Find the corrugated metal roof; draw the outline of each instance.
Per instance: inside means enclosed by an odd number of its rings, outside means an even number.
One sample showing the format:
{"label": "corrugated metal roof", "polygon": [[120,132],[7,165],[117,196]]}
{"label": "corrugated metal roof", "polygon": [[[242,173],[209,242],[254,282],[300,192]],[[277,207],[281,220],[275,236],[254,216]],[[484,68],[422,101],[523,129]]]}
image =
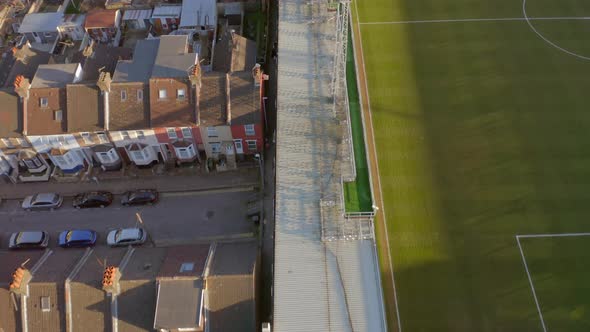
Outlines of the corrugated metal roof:
{"label": "corrugated metal roof", "polygon": [[179,17],[181,13],[182,9],[182,5],[161,5],[155,7],[152,14],[152,18],[167,17]]}
{"label": "corrugated metal roof", "polygon": [[334,13],[327,12],[325,5],[309,5],[308,0],[289,0],[281,3],[279,11],[279,49],[276,184],[276,210],[274,284],[274,331],[385,331],[383,310],[374,242],[369,240],[321,242],[320,200],[326,195],[339,193],[336,186],[341,175],[337,151],[343,134],[333,114],[330,84],[333,65],[333,55],[336,31]]}
{"label": "corrugated metal roof", "polygon": [[33,13],[25,15],[25,16],[19,28],[19,33],[46,32],[57,31],[57,27],[62,23],[63,17],[63,12],[51,12],[49,13]]}
{"label": "corrugated metal roof", "polygon": [[209,26],[215,26],[216,24],[217,13],[216,0],[194,0],[192,1],[182,1],[182,12],[180,26],[181,28],[186,27]]}
{"label": "corrugated metal roof", "polygon": [[126,10],[123,17],[123,20],[136,20],[149,19],[152,15],[152,9],[146,9],[142,10]]}

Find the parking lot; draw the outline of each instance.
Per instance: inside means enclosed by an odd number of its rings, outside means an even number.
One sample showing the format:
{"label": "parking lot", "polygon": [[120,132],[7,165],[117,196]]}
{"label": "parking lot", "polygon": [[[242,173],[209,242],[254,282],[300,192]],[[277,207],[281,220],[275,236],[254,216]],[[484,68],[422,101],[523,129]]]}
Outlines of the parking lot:
{"label": "parking lot", "polygon": [[[115,195],[112,205],[104,208],[76,209],[72,206],[72,197],[66,197],[61,208],[51,211],[23,211],[18,200],[5,200],[0,206],[0,249],[6,249],[11,232],[40,230],[48,232],[50,236],[50,247],[56,247],[57,237],[60,231],[72,229],[91,229],[97,231],[99,235],[97,245],[104,245],[107,232],[114,228],[141,226],[147,230],[151,239],[145,245],[164,246],[252,236],[255,226],[247,217],[248,210],[257,198],[257,193],[246,189],[237,188],[222,191],[168,192],[160,195],[160,201],[153,206],[125,207],[120,204],[120,195]],[[138,224],[136,213],[142,217],[143,225]]]}

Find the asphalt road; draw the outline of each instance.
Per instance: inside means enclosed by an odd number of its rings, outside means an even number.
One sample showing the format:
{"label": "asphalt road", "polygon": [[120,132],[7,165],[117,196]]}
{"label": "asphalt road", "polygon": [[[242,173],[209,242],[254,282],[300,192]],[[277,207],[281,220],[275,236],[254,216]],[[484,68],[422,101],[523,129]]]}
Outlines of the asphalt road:
{"label": "asphalt road", "polygon": [[136,213],[139,213],[143,221],[143,227],[146,228],[156,246],[178,245],[243,236],[254,231],[254,224],[247,219],[248,202],[258,195],[250,191],[216,193],[198,192],[168,193],[161,195],[158,203],[152,206],[124,207],[119,204],[120,196],[115,196],[113,205],[104,208],[80,209],[73,208],[71,199],[65,199],[62,207],[54,211],[38,211],[28,212],[21,209],[19,201],[12,200],[4,201],[0,206],[0,249],[6,249],[11,232],[33,230],[42,230],[50,233],[50,247],[55,247],[59,232],[68,229],[93,229],[99,233],[98,244],[105,244],[106,235],[110,229],[138,226]]}

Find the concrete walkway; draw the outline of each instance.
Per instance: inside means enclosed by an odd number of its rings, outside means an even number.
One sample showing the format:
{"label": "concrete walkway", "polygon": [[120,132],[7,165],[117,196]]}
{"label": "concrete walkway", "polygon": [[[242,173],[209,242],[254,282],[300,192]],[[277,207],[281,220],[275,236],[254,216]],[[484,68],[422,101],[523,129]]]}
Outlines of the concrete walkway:
{"label": "concrete walkway", "polygon": [[109,191],[115,194],[119,194],[129,190],[144,188],[156,189],[160,192],[175,192],[216,190],[239,187],[255,186],[259,186],[259,172],[258,168],[244,168],[236,170],[218,173],[191,175],[170,175],[139,177],[134,178],[130,177],[122,179],[102,180],[95,182],[71,183],[41,182],[34,183],[0,184],[0,198],[5,199],[21,199],[29,195],[42,192],[53,192],[61,194],[64,196],[73,196],[79,193],[88,191],[101,190]]}

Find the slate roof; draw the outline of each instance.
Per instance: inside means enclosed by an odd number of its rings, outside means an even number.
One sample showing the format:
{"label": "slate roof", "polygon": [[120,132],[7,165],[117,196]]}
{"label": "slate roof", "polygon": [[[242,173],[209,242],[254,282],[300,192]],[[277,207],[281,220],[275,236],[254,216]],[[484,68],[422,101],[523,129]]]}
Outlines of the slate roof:
{"label": "slate roof", "polygon": [[151,76],[153,78],[167,78],[188,77],[188,71],[197,61],[198,57],[196,53],[188,53],[188,35],[165,35],[160,37],[160,44],[157,53]]}
{"label": "slate roof", "polygon": [[257,53],[257,46],[256,42],[230,31],[226,31],[222,36],[220,41],[216,43],[213,61],[213,70],[224,72],[251,71],[256,63]]}
{"label": "slate roof", "polygon": [[261,111],[261,102],[260,87],[255,87],[253,77],[251,71],[243,71],[241,72],[235,72],[230,75],[230,90],[231,112],[231,124],[235,125],[256,124],[262,122]]}
{"label": "slate roof", "polygon": [[207,302],[209,332],[235,332],[256,332],[256,298],[255,294],[256,282],[255,275],[258,253],[257,243],[253,241],[247,242],[225,243],[217,244],[212,262],[210,266],[210,272],[207,282],[208,297]]}
{"label": "slate roof", "polygon": [[124,47],[112,47],[107,45],[100,44],[96,45],[93,53],[91,56],[84,59],[83,72],[83,81],[96,81],[99,76],[99,69],[113,74],[119,60],[130,60],[132,57],[132,50]]}
{"label": "slate roof", "polygon": [[12,91],[14,89],[0,89],[0,138],[15,137],[21,137],[22,129],[22,113],[18,95]]}
{"label": "slate roof", "polygon": [[17,50],[15,56],[16,60],[13,65],[7,78],[4,86],[8,88],[13,88],[14,83],[16,76],[21,75],[30,80],[32,80],[39,66],[43,64],[47,64],[51,56],[51,54],[31,48],[28,43]]}
{"label": "slate roof", "polygon": [[50,32],[57,31],[57,28],[61,23],[63,19],[63,13],[59,12],[49,12],[45,13],[33,13],[25,15],[25,16],[19,28],[19,33],[46,32]]}
{"label": "slate roof", "polygon": [[115,71],[113,75],[113,82],[148,82],[151,75],[151,70],[157,55],[160,39],[146,39],[144,40],[138,40],[135,46],[133,60],[128,60],[120,61],[117,63]]}
{"label": "slate roof", "polygon": [[101,283],[105,264],[118,266],[125,253],[126,248],[116,248],[100,247],[96,246],[77,274],[73,278],[70,284],[70,288],[72,305],[72,313],[71,330],[76,331],[106,331],[110,330],[111,323],[110,308],[110,300],[102,289]]}
{"label": "slate roof", "polygon": [[226,88],[226,74],[219,72],[210,72],[202,74],[198,111],[202,127],[223,125],[226,124],[227,118],[227,103],[225,86]]}
{"label": "slate roof", "polygon": [[202,326],[203,298],[203,281],[200,279],[181,279],[179,280],[162,280],[158,281],[156,312],[155,310],[154,325],[154,329],[162,329],[173,330],[181,328],[197,328]]}
{"label": "slate roof", "polygon": [[[199,277],[202,275],[205,268],[205,264],[209,253],[209,245],[202,245],[198,246],[186,246],[172,247],[168,249],[165,259],[161,267],[158,275],[158,279],[166,278],[191,277]],[[183,263],[188,263],[193,264],[193,269],[190,271],[180,272],[180,268]]]}
{"label": "slate roof", "polygon": [[95,83],[89,83],[87,84],[68,84],[66,88],[67,94],[67,126],[68,132],[80,132],[99,131],[104,129],[104,114],[103,99],[98,88]]}
{"label": "slate roof", "polygon": [[65,87],[66,84],[74,82],[76,72],[80,64],[78,63],[72,63],[68,64],[49,64],[39,65],[39,66],[31,83],[31,88]]}

